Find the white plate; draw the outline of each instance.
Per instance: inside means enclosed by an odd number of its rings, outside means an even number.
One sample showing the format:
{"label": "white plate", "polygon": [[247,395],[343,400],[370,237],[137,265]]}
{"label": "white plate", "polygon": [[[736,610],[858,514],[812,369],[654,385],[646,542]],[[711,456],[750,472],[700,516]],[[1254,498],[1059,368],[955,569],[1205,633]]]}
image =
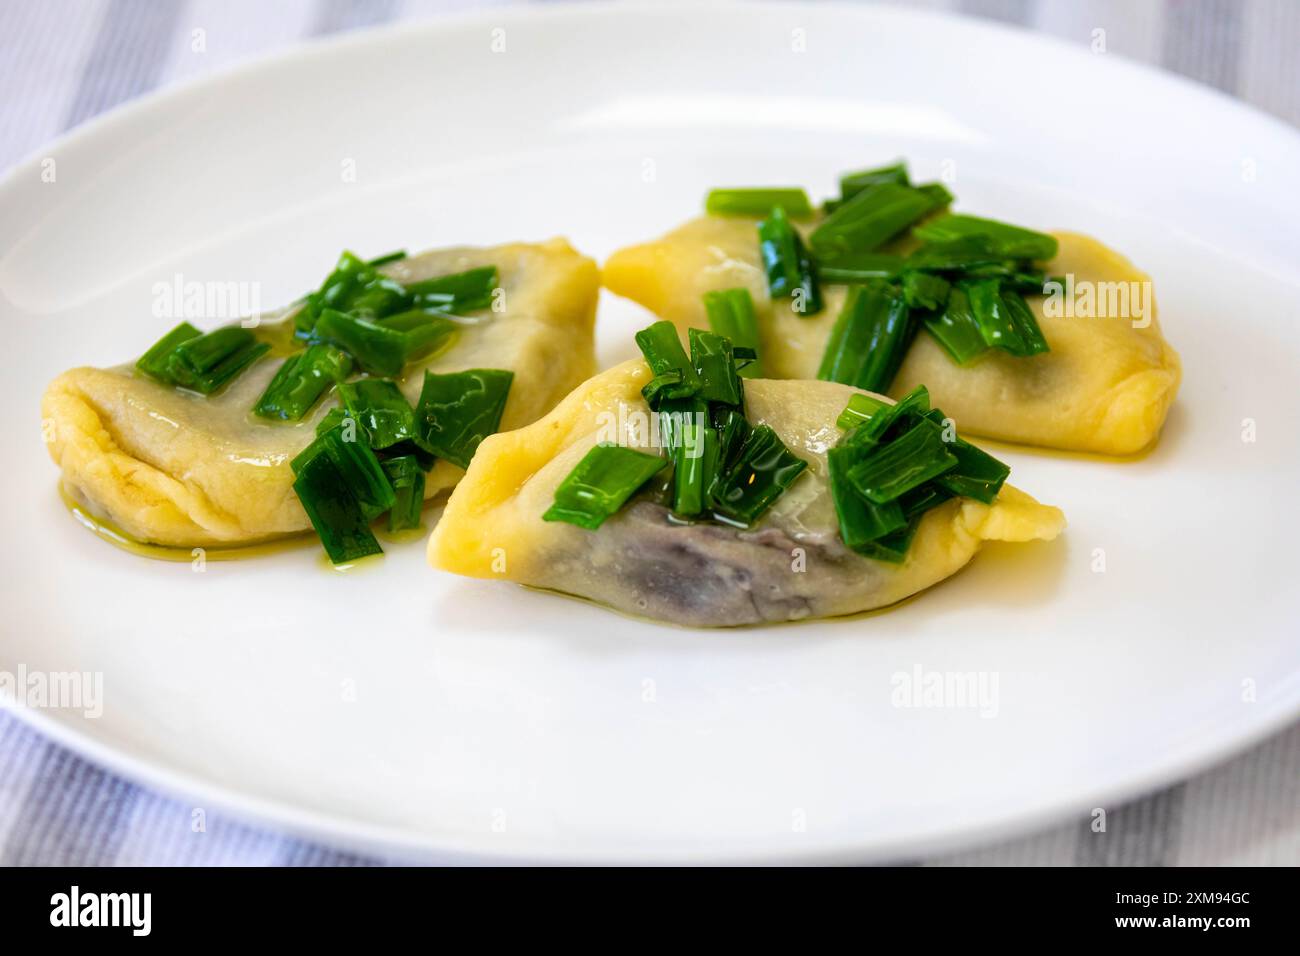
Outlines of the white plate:
{"label": "white plate", "polygon": [[[1300,342],[1296,241],[1300,137],[1222,97],[1142,68],[1002,28],[889,10],[819,6],[676,9],[618,6],[490,13],[328,42],[174,91],[97,120],[14,171],[0,187],[0,285],[7,356],[4,395],[5,615],[0,670],[102,671],[106,706],[98,720],[59,710],[26,715],[63,742],[137,778],[335,841],[450,859],[593,860],[877,859],[954,847],[1118,800],[1190,772],[1288,722],[1300,702],[1296,373]],[[1185,360],[1186,381],[1157,451],[1126,464],[1008,450],[1016,484],[1067,510],[1070,530],[1054,545],[992,549],[950,582],[892,612],[862,619],[723,633],[690,632],[632,621],[577,602],[429,571],[419,544],[392,548],[379,571],[333,574],[308,550],[194,570],[132,557],[91,537],[62,509],[36,424],[43,385],[64,367],[126,360],[156,338],[152,284],[173,278],[260,282],[265,305],[287,301],[319,280],[341,247],[370,251],[565,235],[594,256],[654,235],[695,212],[710,184],[798,182],[825,194],[838,171],[903,156],[926,178],[954,166],[960,207],[1042,227],[1067,227],[1099,235],[1154,274],[1165,330]],[[997,711],[893,707],[893,674],[981,672],[998,679]],[[605,297],[599,341],[604,364],[633,354],[629,333],[647,319],[637,307]],[[56,182],[42,182],[43,157],[55,159]]]}

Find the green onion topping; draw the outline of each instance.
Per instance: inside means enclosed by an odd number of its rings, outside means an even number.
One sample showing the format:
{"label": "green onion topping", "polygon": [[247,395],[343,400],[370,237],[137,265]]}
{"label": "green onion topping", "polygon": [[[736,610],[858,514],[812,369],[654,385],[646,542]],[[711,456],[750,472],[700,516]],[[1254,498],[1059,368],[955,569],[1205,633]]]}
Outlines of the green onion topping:
{"label": "green onion topping", "polygon": [[711,190],[707,195],[705,207],[707,213],[717,215],[732,215],[762,217],[768,215],[775,206],[781,206],[789,216],[798,218],[811,215],[814,209],[803,188],[726,188]]}
{"label": "green onion topping", "polygon": [[396,500],[388,512],[388,530],[392,532],[420,528],[425,488],[425,473],[416,457],[408,454],[383,460],[382,466],[394,490]]}
{"label": "green onion topping", "polygon": [[887,405],[870,396],[854,395],[836,423],[846,430],[837,445],[828,452],[829,482],[843,540],[850,549],[875,559],[897,563],[903,561],[923,514],[953,497],[967,496],[988,504],[993,502],[1010,472],[1008,466],[960,438],[941,410],[930,408],[928,392],[920,386],[895,404]]}
{"label": "green onion topping", "polygon": [[448,374],[436,374],[426,371],[422,391],[415,410],[415,418],[419,444],[429,452],[462,468],[466,468],[482,440],[498,430],[513,379],[513,371],[493,369],[472,369]]}
{"label": "green onion topping", "polygon": [[289,357],[281,366],[254,407],[253,412],[260,417],[285,421],[301,419],[313,406],[330,386],[342,382],[351,372],[353,363],[350,355],[329,345],[317,344],[308,347],[305,351]]}
{"label": "green onion topping", "polygon": [[622,507],[632,495],[667,464],[663,458],[618,445],[603,443],[592,447],[556,489],[554,504],[542,515],[545,521],[562,521],[590,530],[595,530]]}
{"label": "green onion topping", "polygon": [[226,326],[204,334],[193,334],[193,327],[183,323],[152,347],[137,363],[137,368],[167,385],[180,386],[208,396],[230,382],[270,349],[269,344],[258,342],[252,332],[239,326]]}
{"label": "green onion topping", "polygon": [[774,299],[791,297],[793,310],[806,317],[822,311],[823,303],[813,261],[808,253],[798,232],[790,222],[783,207],[777,206],[772,209],[769,217],[759,223],[758,230],[761,256],[768,281],[770,295]]}
{"label": "green onion topping", "polygon": [[741,377],[752,378],[763,377],[757,315],[749,290],[743,287],[705,293],[703,298],[710,329],[718,335],[730,340],[734,347],[750,349],[756,354],[754,360],[740,367],[738,373]]}

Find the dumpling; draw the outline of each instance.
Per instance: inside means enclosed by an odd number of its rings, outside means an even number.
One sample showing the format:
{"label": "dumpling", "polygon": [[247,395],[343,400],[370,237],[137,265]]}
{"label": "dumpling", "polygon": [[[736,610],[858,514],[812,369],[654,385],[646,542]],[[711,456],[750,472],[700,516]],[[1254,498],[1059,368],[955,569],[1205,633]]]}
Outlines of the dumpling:
{"label": "dumpling", "polygon": [[[1178,355],[1160,334],[1149,278],[1118,253],[1083,234],[1055,233],[1060,252],[1047,266],[1049,276],[1073,275],[1075,302],[1037,296],[1027,299],[1051,349],[1043,354],[1019,358],[993,348],[965,365],[958,365],[928,333],[917,334],[888,392],[897,398],[922,383],[965,432],[1020,443],[1113,455],[1136,453],[1156,441],[1182,376]],[[688,327],[708,328],[702,293],[741,286],[751,293],[758,317],[765,374],[777,378],[816,379],[827,340],[846,300],[847,286],[823,284],[824,309],[814,315],[797,315],[787,300],[773,306],[759,254],[756,219],[740,216],[705,216],[689,222],[656,241],[619,250],[603,266],[603,281],[610,290],[634,300],[685,331]],[[1105,311],[1122,294],[1134,320]],[[1094,295],[1092,312],[1112,317],[1081,318],[1084,293]]]}
{"label": "dumpling", "polygon": [[[311,530],[312,525],[295,492],[291,460],[316,439],[316,426],[339,402],[333,389],[299,421],[273,423],[250,412],[284,362],[284,343],[292,341],[294,308],[263,321],[253,332],[274,347],[220,392],[207,397],[154,382],[127,364],[108,369],[78,368],[64,373],[48,387],[42,405],[49,450],[71,495],[139,541],[182,547],[243,544]],[[516,428],[534,421],[594,371],[593,328],[599,281],[595,263],[558,239],[546,243],[435,250],[383,266],[381,271],[403,285],[491,265],[497,268],[498,303],[460,318],[445,348],[404,368],[399,388],[411,404],[420,396],[425,370],[441,374],[486,367],[514,372],[499,427]],[[424,482],[425,499],[454,486],[465,472],[449,461],[438,459]]]}
{"label": "dumpling", "polygon": [[634,447],[644,446],[649,410],[641,391],[653,377],[645,362],[632,359],[582,384],[548,415],[528,427],[491,436],[481,444],[463,482],[454,490],[428,545],[431,566],[471,577],[507,580],[587,598],[624,612],[681,625],[710,627],[786,621],[848,614],[893,604],[957,572],[989,540],[1023,542],[1055,538],[1065,524],[1062,513],[1005,484],[991,505],[958,496],[925,512],[901,564],[865,557],[844,545],[828,480],[828,452],[841,437],[835,421],[858,390],[832,382],[745,379],[744,406],[751,426],[769,425],[789,450],[808,465],[760,519],[747,529],[711,522],[684,522],[673,515],[652,481],[595,531],[543,517],[554,504],[558,486],[599,442]]}

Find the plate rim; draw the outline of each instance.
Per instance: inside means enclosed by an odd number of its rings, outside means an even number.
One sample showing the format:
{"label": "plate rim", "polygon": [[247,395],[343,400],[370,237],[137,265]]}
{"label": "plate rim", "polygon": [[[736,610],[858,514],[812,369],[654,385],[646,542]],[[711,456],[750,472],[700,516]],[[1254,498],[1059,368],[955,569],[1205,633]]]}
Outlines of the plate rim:
{"label": "plate rim", "polygon": [[[659,847],[586,847],[576,852],[553,840],[497,835],[488,843],[477,833],[422,833],[396,825],[373,823],[342,813],[312,809],[223,784],[201,773],[175,769],[161,759],[134,754],[79,727],[77,721],[26,707],[0,693],[0,708],[55,744],[134,783],[175,799],[201,796],[206,804],[255,826],[273,826],[292,836],[372,855],[453,863],[792,863],[835,864],[898,860],[956,851],[1028,834],[1096,805],[1124,802],[1191,777],[1249,748],[1300,719],[1300,671],[1286,676],[1268,700],[1254,705],[1251,715],[1106,786],[1044,800],[1037,807],[987,814],[985,819],[950,822],[920,835],[859,841],[833,833],[794,849],[724,844],[719,850],[691,839],[690,848],[662,840]],[[437,34],[477,23],[629,17],[699,12],[699,3],[632,1],[596,6],[580,2],[465,10],[378,25],[338,35],[300,39],[286,47],[264,53],[123,102],[39,146],[0,175],[0,208],[47,156],[84,141],[88,143],[168,103],[215,92],[230,79],[291,66],[298,61],[331,57],[348,48],[376,45],[403,33]],[[889,3],[867,6],[834,0],[816,5],[817,14],[954,23],[964,29],[1054,48],[1061,56],[1095,63],[1097,59],[1063,38],[958,12],[905,8]],[[1109,54],[1106,69],[1135,70],[1144,82],[1162,84],[1184,96],[1202,97],[1267,127],[1269,135],[1300,141],[1300,131],[1283,120],[1212,87],[1118,54]],[[768,15],[775,11],[808,13],[808,6],[786,0],[714,0],[704,9]]]}

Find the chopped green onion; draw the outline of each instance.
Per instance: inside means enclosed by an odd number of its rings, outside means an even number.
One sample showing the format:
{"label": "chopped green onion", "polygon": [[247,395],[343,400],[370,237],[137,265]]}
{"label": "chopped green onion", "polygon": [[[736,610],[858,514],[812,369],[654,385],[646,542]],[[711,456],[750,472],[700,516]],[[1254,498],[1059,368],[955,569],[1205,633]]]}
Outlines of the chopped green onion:
{"label": "chopped green onion", "polygon": [[136,368],[150,377],[165,384],[173,384],[167,368],[167,360],[177,347],[183,343],[200,336],[202,332],[187,322],[182,322],[159,340],[137,361]]}
{"label": "chopped green onion", "polygon": [[602,443],[589,450],[556,490],[554,502],[542,516],[545,521],[562,521],[590,530],[595,530],[622,507],[631,496],[667,464],[663,458],[618,445]]}
{"label": "chopped green onion", "polygon": [[965,284],[971,310],[985,343],[990,347],[1000,348],[1016,356],[1025,357],[1048,351],[1048,347],[1035,318],[1019,294],[1011,290],[1003,295],[999,279],[984,279]]}
{"label": "chopped green onion", "polygon": [[681,516],[695,516],[705,509],[709,480],[713,476],[705,471],[710,462],[706,457],[705,435],[712,432],[707,420],[708,405],[700,397],[666,401],[657,413],[663,444],[674,466],[673,477],[673,510]]}
{"label": "chopped green onion", "polygon": [[915,420],[930,411],[930,406],[928,389],[924,385],[918,386],[894,404],[885,406],[867,420],[851,429],[841,440],[840,444],[857,448],[860,452],[871,448],[893,437],[904,428],[911,427]]}
{"label": "chopped green onion", "polygon": [[835,381],[878,393],[887,391],[902,362],[915,331],[905,299],[901,293],[886,283],[875,280],[864,285],[853,286],[828,339],[817,377],[822,380]]}
{"label": "chopped green onion", "polygon": [[383,552],[369,526],[370,519],[356,497],[343,473],[329,455],[322,454],[307,460],[297,471],[293,487],[332,562],[338,564]]}
{"label": "chopped green onion", "polygon": [[372,268],[378,268],[391,263],[405,259],[408,253],[404,250],[397,250],[368,260],[366,264]]}
{"label": "chopped green onion", "polygon": [[269,344],[258,342],[250,330],[237,326],[226,326],[181,342],[168,356],[166,362],[166,373],[171,383],[207,395],[211,394],[239,375],[258,358],[270,350]]}
{"label": "chopped green onion", "polygon": [[935,209],[935,199],[912,187],[886,182],[865,189],[841,205],[810,234],[809,242],[818,258],[833,259],[856,253],[873,251]]}
{"label": "chopped green onion", "polygon": [[906,268],[927,271],[959,271],[965,273],[975,267],[993,265],[1005,261],[1005,257],[997,251],[991,237],[976,234],[945,241],[925,243],[910,254],[905,261]]}
{"label": "chopped green onion", "polygon": [[817,260],[818,276],[825,282],[833,284],[859,284],[874,279],[888,279],[896,277],[904,268],[905,260],[900,256],[883,253],[868,252],[852,254],[827,260]]}
{"label": "chopped green onion", "polygon": [[933,311],[942,310],[946,304],[950,289],[950,283],[942,277],[923,272],[909,270],[903,273],[902,289],[904,297],[908,305],[913,308],[921,308]]}
{"label": "chopped green onion", "polygon": [[348,413],[365,429],[370,446],[376,450],[386,449],[400,442],[414,439],[417,435],[414,411],[394,381],[383,379],[363,379],[355,382],[340,384],[338,389],[340,397]]}
{"label": "chopped green onion", "polygon": [[1000,257],[1044,261],[1054,258],[1058,250],[1058,241],[1050,235],[993,220],[961,214],[950,214],[934,219],[914,229],[913,235],[928,242],[947,242],[971,236],[982,236],[987,237]]}
{"label": "chopped green onion", "polygon": [[691,397],[698,392],[701,384],[698,375],[686,354],[674,325],[666,321],[658,321],[636,333],[635,339],[655,379],[642,390],[652,410],[658,410],[658,403],[665,399],[671,400]]}
{"label": "chopped green onion", "polygon": [[773,430],[768,425],[760,425],[751,429],[739,451],[738,459],[715,485],[712,501],[715,517],[742,527],[752,526],[807,467],[807,462],[792,454]]}
{"label": "chopped green onion", "polygon": [[691,361],[700,381],[699,399],[738,407],[742,401],[742,385],[737,371],[731,341],[717,334],[690,327],[689,334]]}
{"label": "chopped green onion", "polygon": [[283,363],[253,408],[253,412],[260,417],[285,421],[300,420],[331,385],[340,383],[350,374],[353,362],[350,355],[329,345],[315,343],[299,354],[290,357]]}
{"label": "chopped green onion", "polygon": [[1016,330],[1027,355],[1042,354],[1050,350],[1036,318],[1021,294],[1010,287],[1004,282],[1000,294],[1003,305],[1012,324]]}
{"label": "chopped green onion", "polygon": [[498,285],[498,270],[496,266],[486,266],[410,284],[405,289],[413,297],[415,306],[419,308],[432,308],[461,313],[489,307],[492,303],[494,292]]}
{"label": "chopped green onion", "polygon": [[869,546],[871,542],[906,526],[899,502],[876,505],[860,496],[849,481],[849,472],[857,458],[857,450],[841,445],[828,449],[827,458],[829,483],[840,529],[841,537],[845,545],[858,553]]}
{"label": "chopped green onion", "polygon": [[851,396],[848,404],[837,419],[837,425],[840,429],[847,430],[868,420],[881,409],[887,407],[890,403],[866,394],[856,393]]}
{"label": "chopped green onion", "polygon": [[971,307],[966,291],[960,284],[952,287],[944,310],[941,314],[924,317],[925,328],[959,365],[963,365],[985,352],[988,348]]}
{"label": "chopped green onion", "polygon": [[936,182],[917,184],[915,188],[929,198],[932,204],[932,212],[948,206],[953,202],[955,197],[942,183]]}
{"label": "chopped green onion", "polygon": [[771,215],[758,224],[760,252],[768,282],[770,295],[774,299],[787,297],[792,299],[792,309],[803,317],[821,312],[823,303],[813,262],[806,249],[798,232],[789,221],[783,208],[778,206],[771,209]]}
{"label": "chopped green onion", "polygon": [[383,460],[382,466],[395,491],[395,501],[388,513],[388,531],[393,532],[420,527],[425,487],[425,474],[415,456],[403,455]]}
{"label": "chopped green onion", "polygon": [[858,550],[865,556],[895,564],[902,563],[919,526],[920,514],[909,518],[905,518],[906,524],[901,528],[867,543]]}
{"label": "chopped green onion", "polygon": [[369,373],[387,376],[399,376],[406,363],[429,355],[448,340],[455,330],[455,324],[445,320],[421,324],[407,330],[388,327],[373,321],[326,308],[322,312],[312,333],[315,337],[344,349],[353,355],[360,367]]}
{"label": "chopped green onion", "polygon": [[849,479],[856,490],[874,504],[885,504],[953,468],[958,459],[950,453],[942,437],[942,430],[929,421],[923,419],[899,437],[866,453],[854,464],[849,473]]}
{"label": "chopped green onion", "polygon": [[300,474],[310,462],[322,456],[329,458],[365,513],[368,521],[389,510],[395,499],[394,491],[377,457],[366,441],[356,439],[355,434],[349,435],[346,417],[336,426],[322,433],[290,463],[295,475]]}
{"label": "chopped green onion", "polygon": [[711,190],[707,195],[705,207],[707,213],[715,215],[729,215],[762,217],[768,215],[774,206],[782,206],[789,216],[798,218],[812,215],[813,208],[803,188],[722,188]]}
{"label": "chopped green onion", "polygon": [[419,442],[427,451],[462,468],[466,468],[482,440],[497,431],[505,408],[513,378],[513,371],[493,369],[474,369],[440,375],[426,371],[422,391],[416,407],[416,426],[419,432]]}
{"label": "chopped green onion", "polygon": [[703,298],[710,328],[715,333],[731,341],[733,347],[751,349],[755,354],[755,360],[739,368],[738,374],[747,378],[763,377],[759,345],[758,319],[749,290],[744,287],[705,293]]}
{"label": "chopped green onion", "polygon": [[949,444],[949,450],[957,460],[956,466],[950,471],[938,477],[935,483],[953,495],[969,497],[990,505],[995,499],[1010,473],[1010,467],[976,446],[958,438]]}
{"label": "chopped green onion", "polygon": [[845,174],[841,176],[839,182],[842,199],[847,200],[868,188],[883,183],[892,183],[909,187],[910,181],[906,162],[900,161],[895,164]]}

